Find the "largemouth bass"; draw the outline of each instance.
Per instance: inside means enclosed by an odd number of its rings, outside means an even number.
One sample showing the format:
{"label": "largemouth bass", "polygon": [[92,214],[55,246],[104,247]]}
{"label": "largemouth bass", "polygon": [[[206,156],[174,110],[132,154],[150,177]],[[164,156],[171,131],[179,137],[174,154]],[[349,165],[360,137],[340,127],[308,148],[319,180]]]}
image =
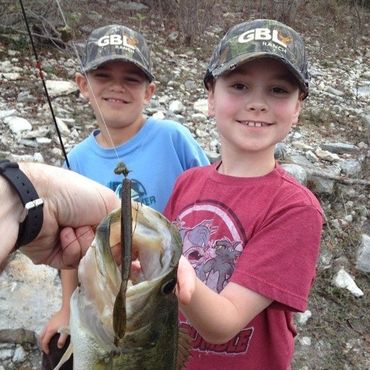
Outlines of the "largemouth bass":
{"label": "largemouth bass", "polygon": [[120,317],[113,317],[119,312],[114,305],[121,286],[121,272],[112,254],[112,247],[120,242],[120,229],[121,209],[116,209],[98,225],[93,243],[80,263],[78,271],[79,279],[79,286],[73,294],[71,301],[71,309],[70,330],[75,370],[133,369],[178,369],[182,367],[183,357],[178,355],[178,305],[174,290],[176,283],[177,268],[182,249],[181,238],[177,229],[160,213],[144,205],[132,201],[132,252],[140,263],[140,270],[131,272],[124,299],[118,303],[125,305],[124,334],[118,341],[113,325],[114,321],[120,321]]}

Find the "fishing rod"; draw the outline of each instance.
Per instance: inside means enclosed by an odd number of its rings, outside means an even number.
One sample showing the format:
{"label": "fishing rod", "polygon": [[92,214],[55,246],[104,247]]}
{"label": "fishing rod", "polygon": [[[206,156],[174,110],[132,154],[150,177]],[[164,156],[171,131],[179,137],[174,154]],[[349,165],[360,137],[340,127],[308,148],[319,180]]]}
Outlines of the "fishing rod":
{"label": "fishing rod", "polygon": [[29,25],[27,17],[22,0],[19,0],[22,12],[23,17],[26,25],[28,35],[30,39],[33,52],[36,62],[36,67],[39,71],[39,75],[41,79],[47,100],[52,116],[55,127],[59,140],[65,160],[67,168],[70,169],[70,166],[65,148],[59,128],[56,119],[53,107],[52,106],[51,101],[46,84],[46,83],[42,69],[41,63],[37,52],[35,46],[32,35]]}

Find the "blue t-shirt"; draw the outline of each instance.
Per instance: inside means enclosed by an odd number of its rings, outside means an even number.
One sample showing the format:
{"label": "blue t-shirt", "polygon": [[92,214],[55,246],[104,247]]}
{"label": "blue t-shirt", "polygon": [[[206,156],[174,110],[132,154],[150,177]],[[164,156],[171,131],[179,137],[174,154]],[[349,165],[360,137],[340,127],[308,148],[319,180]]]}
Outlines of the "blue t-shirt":
{"label": "blue t-shirt", "polygon": [[116,148],[102,148],[95,139],[100,130],[95,130],[84,140],[73,148],[68,155],[71,170],[90,178],[106,186],[119,193],[123,175],[115,175],[114,170],[119,162],[123,161],[130,172],[128,176],[132,181],[132,199],[145,204],[157,210],[162,212],[172,191],[176,179],[183,171],[196,166],[210,164],[206,156],[187,128],[176,122],[168,120],[159,120],[151,117],[147,119],[143,127],[129,140]]}

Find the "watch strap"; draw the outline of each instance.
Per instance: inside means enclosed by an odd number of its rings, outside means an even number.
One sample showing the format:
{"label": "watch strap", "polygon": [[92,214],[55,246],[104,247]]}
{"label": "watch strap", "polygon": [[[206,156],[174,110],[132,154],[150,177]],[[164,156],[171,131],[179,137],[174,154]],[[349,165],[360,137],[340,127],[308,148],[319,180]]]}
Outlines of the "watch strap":
{"label": "watch strap", "polygon": [[34,187],[28,178],[20,169],[17,163],[6,160],[0,160],[0,173],[10,184],[16,191],[19,196],[24,207],[23,219],[19,226],[19,231],[16,243],[16,248],[29,243],[35,239],[41,230],[43,223],[43,200],[38,195]]}

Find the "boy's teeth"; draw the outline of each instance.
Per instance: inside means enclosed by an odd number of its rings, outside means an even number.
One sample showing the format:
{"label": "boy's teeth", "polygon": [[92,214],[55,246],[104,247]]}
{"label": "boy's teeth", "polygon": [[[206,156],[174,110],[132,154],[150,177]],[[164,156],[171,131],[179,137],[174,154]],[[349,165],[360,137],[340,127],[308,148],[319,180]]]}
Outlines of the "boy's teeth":
{"label": "boy's teeth", "polygon": [[242,121],[243,124],[248,126],[251,127],[261,127],[265,125],[261,122],[249,121]]}
{"label": "boy's teeth", "polygon": [[121,102],[124,100],[119,99],[109,98],[106,100],[113,102]]}

